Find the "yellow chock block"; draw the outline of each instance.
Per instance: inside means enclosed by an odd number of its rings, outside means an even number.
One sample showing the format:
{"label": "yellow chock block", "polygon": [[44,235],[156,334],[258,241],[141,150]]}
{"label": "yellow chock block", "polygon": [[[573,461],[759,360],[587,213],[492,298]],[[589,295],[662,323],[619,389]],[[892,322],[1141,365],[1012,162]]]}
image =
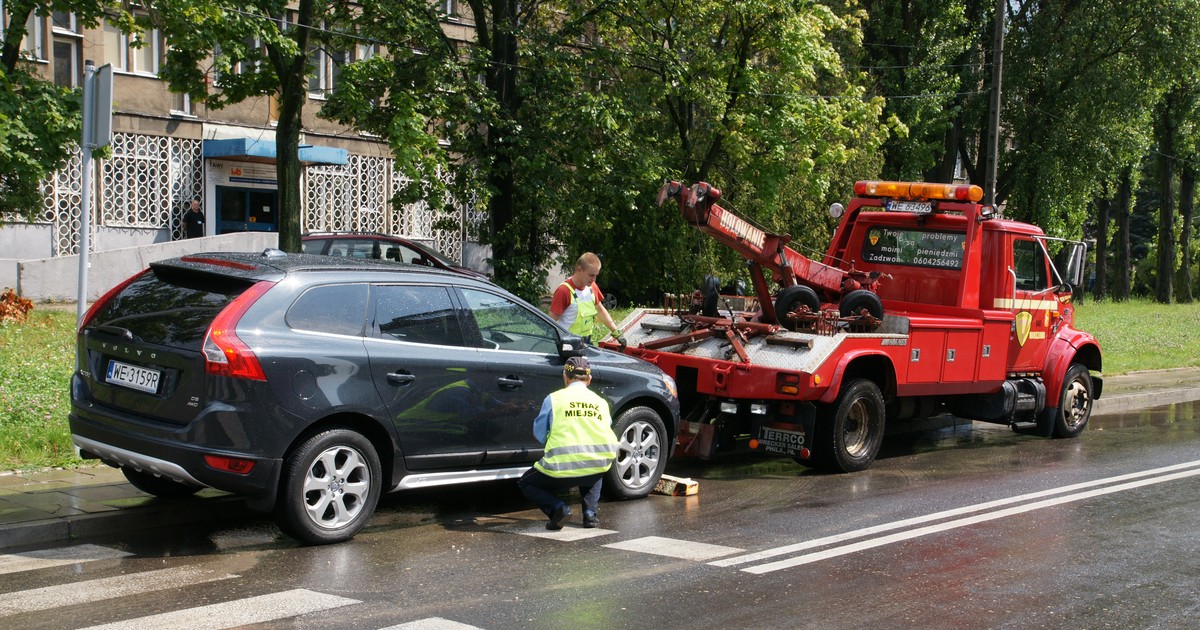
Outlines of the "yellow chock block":
{"label": "yellow chock block", "polygon": [[698,494],[698,482],[689,478],[681,478],[663,474],[657,484],[653,492],[660,494],[671,496],[689,496]]}

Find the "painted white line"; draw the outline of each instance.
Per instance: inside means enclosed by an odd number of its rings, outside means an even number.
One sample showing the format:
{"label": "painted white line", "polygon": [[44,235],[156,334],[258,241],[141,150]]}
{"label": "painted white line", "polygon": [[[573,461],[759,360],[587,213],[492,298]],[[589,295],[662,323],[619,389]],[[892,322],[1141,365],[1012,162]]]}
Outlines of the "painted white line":
{"label": "painted white line", "polygon": [[565,527],[561,530],[553,531],[545,529],[544,521],[539,521],[535,523],[517,523],[495,528],[496,531],[500,531],[534,537],[569,542],[619,533],[615,530],[596,528],[587,529],[579,527]]}
{"label": "painted white line", "polygon": [[987,510],[1041,498],[1175,471],[1200,466],[1200,460],[1180,464],[1090,481],[953,509],[834,535],[711,562],[710,565],[728,567],[833,544],[917,525]]}
{"label": "painted white line", "polygon": [[609,548],[631,551],[691,560],[703,560],[744,551],[738,548],[653,536],[604,545]]}
{"label": "painted white line", "polygon": [[113,549],[89,544],[65,547],[14,554],[0,555],[0,574],[28,571],[93,561],[126,557],[133,554]]}
{"label": "painted white line", "polygon": [[433,617],[379,629],[382,630],[482,630],[477,627],[437,617]]}
{"label": "painted white line", "polygon": [[94,602],[151,591],[185,587],[189,585],[239,577],[240,576],[192,567],[183,567],[150,571],[7,593],[0,601],[0,616],[44,610],[60,607]]}
{"label": "painted white line", "polygon": [[187,628],[191,630],[217,630],[282,619],[343,606],[360,603],[360,601],[321,593],[305,589],[295,589],[276,593],[137,618],[93,627],[88,630],[160,630],[164,628]]}
{"label": "painted white line", "polygon": [[968,526],[1049,507],[1165,482],[1200,475],[1200,468],[1142,480],[1096,489],[987,513],[850,544],[792,558],[745,568],[740,570],[748,573],[761,574],[802,565],[869,549],[922,536]]}

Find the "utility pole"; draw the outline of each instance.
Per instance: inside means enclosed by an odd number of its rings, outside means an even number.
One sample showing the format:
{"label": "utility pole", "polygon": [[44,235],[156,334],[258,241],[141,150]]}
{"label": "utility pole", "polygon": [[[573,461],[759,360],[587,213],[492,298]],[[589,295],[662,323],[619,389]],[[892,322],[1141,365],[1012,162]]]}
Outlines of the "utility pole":
{"label": "utility pole", "polygon": [[999,131],[1001,103],[1001,93],[1003,62],[1003,49],[1007,4],[1009,0],[997,0],[993,49],[993,69],[991,86],[988,137],[988,153],[986,159],[986,179],[984,203],[995,206],[996,202],[998,171],[998,160],[1000,136]]}

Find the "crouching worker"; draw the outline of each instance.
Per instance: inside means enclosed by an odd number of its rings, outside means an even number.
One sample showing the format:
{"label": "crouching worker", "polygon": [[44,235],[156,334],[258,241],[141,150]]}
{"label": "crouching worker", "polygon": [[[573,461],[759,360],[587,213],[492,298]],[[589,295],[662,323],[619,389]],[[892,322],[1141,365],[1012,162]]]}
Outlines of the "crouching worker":
{"label": "crouching worker", "polygon": [[617,439],[611,427],[610,407],[606,401],[588,388],[592,379],[588,359],[577,356],[569,358],[564,366],[563,379],[565,387],[547,396],[534,423],[534,436],[545,445],[543,457],[519,479],[518,485],[525,496],[532,500],[550,519],[546,526],[549,530],[561,530],[572,509],[557,495],[572,487],[578,487],[582,496],[584,528],[593,528],[599,525],[597,510],[604,475],[616,458]]}

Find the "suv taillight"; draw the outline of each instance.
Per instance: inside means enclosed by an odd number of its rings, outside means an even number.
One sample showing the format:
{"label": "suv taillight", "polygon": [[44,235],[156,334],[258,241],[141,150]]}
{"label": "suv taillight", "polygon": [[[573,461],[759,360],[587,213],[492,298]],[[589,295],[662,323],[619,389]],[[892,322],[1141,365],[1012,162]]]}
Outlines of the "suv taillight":
{"label": "suv taillight", "polygon": [[265,381],[266,377],[256,356],[248,345],[237,336],[235,331],[239,320],[255,301],[276,284],[270,281],[263,281],[255,284],[236,298],[218,314],[209,327],[202,348],[205,359],[205,372],[209,374],[254,380]]}
{"label": "suv taillight", "polygon": [[91,305],[84,315],[77,329],[78,333],[88,326],[104,306],[131,284],[151,271],[146,269],[130,277],[111,289]]}

